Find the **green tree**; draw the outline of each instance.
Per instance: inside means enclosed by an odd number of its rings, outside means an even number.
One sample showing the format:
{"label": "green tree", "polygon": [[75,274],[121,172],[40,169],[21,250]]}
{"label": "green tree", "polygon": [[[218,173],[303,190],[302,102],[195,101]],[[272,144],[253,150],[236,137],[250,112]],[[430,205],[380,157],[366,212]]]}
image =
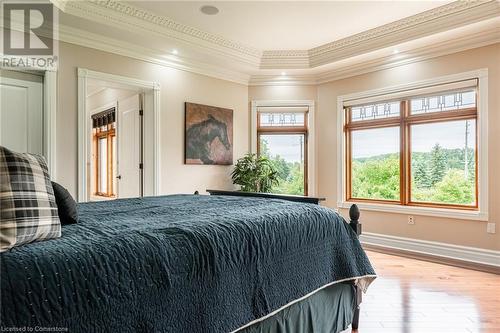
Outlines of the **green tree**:
{"label": "green tree", "polygon": [[436,190],[432,197],[432,201],[437,202],[460,204],[473,204],[475,199],[475,188],[473,183],[466,179],[463,170],[452,169],[447,172],[442,181],[436,184]]}
{"label": "green tree", "polygon": [[431,158],[430,179],[430,183],[432,186],[441,181],[445,175],[447,167],[446,164],[446,159],[445,154],[441,146],[437,142],[433,147],[431,151]]}
{"label": "green tree", "polygon": [[303,168],[299,162],[291,163],[293,162],[288,162],[290,169],[290,173],[287,179],[281,182],[277,185],[273,187],[272,191],[275,193],[287,194],[302,195],[304,194],[304,175]]}
{"label": "green tree", "polygon": [[274,169],[276,170],[279,183],[274,184],[271,189],[270,192],[282,194],[287,194],[304,195],[304,177],[303,166],[298,162],[289,162],[279,155],[272,155],[267,142],[265,139],[261,139],[259,148],[261,156],[267,157],[273,165]]}
{"label": "green tree", "polygon": [[431,185],[431,181],[429,175],[429,169],[427,163],[426,164],[424,160],[417,160],[412,167],[415,171],[414,172],[414,177],[415,185],[419,188],[429,188]]}
{"label": "green tree", "polygon": [[395,154],[391,154],[382,159],[378,158],[373,158],[365,159],[363,163],[354,159],[352,167],[352,192],[353,197],[362,198],[398,200],[400,195],[399,187],[400,183],[399,156]]}

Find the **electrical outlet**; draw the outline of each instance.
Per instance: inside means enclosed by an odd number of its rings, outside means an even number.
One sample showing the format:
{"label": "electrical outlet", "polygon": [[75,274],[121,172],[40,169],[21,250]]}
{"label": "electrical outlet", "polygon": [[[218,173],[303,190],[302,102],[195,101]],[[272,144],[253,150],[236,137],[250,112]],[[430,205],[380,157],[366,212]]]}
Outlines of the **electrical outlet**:
{"label": "electrical outlet", "polygon": [[408,224],[413,225],[415,224],[415,220],[413,216],[408,216]]}
{"label": "electrical outlet", "polygon": [[496,224],[494,223],[487,223],[487,233],[489,233],[493,234],[497,231],[495,230]]}

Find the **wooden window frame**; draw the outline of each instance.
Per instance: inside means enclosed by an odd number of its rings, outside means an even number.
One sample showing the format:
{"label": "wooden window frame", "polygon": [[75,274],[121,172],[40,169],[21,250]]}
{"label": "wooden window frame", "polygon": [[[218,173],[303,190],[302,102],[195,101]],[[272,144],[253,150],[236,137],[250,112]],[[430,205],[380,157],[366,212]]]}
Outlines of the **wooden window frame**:
{"label": "wooden window frame", "polygon": [[304,196],[307,196],[309,192],[308,185],[308,136],[309,132],[308,125],[308,111],[294,113],[304,113],[304,126],[261,126],[260,119],[260,112],[257,113],[257,156],[260,156],[260,147],[261,135],[304,135]]}
{"label": "wooden window frame", "polygon": [[[94,172],[95,176],[94,183],[95,188],[94,195],[97,196],[109,198],[113,198],[116,197],[116,193],[114,193],[114,181],[113,168],[115,162],[113,156],[114,156],[113,145],[113,137],[116,141],[116,131],[113,126],[114,122],[113,124],[108,124],[106,130],[101,130],[100,128],[94,129],[93,139],[94,151],[95,151],[94,158]],[[100,156],[99,140],[106,137],[107,148],[106,146],[107,162],[107,192],[103,192],[99,191],[99,181],[101,176],[99,171],[100,161],[99,162]]]}
{"label": "wooden window frame", "polygon": [[[343,128],[346,154],[345,159],[345,197],[347,202],[360,202],[419,207],[426,207],[452,209],[479,211],[478,156],[478,143],[479,139],[478,132],[478,95],[476,86],[476,106],[472,108],[449,110],[415,114],[411,115],[411,99],[416,97],[414,96],[408,97],[400,101],[400,116],[377,119],[371,119],[352,122],[351,115],[351,106],[344,108],[344,116],[345,122]],[[472,205],[466,205],[428,202],[416,202],[411,200],[411,129],[412,125],[421,124],[431,124],[443,122],[455,121],[458,120],[474,120],[475,126],[475,203]],[[386,127],[399,127],[400,131],[400,149],[399,153],[400,165],[400,196],[399,200],[392,200],[361,198],[352,197],[352,131],[380,128]]]}

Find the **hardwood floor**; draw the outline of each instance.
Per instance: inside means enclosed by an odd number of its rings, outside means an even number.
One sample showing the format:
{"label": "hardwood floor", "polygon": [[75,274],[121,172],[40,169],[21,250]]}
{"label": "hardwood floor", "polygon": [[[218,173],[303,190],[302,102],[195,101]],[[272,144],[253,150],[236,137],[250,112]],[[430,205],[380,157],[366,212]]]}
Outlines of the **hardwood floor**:
{"label": "hardwood floor", "polygon": [[[500,275],[487,273],[379,253],[366,251],[377,273],[378,277],[370,287],[364,297],[361,309],[359,333],[383,332],[392,333],[448,332],[453,333],[500,332]],[[348,330],[343,333],[352,332]]]}

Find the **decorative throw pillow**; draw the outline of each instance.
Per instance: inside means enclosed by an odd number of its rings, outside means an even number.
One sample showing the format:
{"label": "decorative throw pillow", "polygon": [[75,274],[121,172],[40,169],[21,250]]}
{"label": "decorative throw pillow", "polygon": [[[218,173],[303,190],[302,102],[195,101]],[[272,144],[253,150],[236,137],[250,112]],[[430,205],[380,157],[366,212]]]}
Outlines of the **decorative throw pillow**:
{"label": "decorative throw pillow", "polygon": [[58,214],[62,225],[78,223],[78,216],[77,205],[75,201],[71,195],[66,188],[55,182],[52,182],[52,186],[53,188],[58,210]]}
{"label": "decorative throw pillow", "polygon": [[0,252],[4,252],[10,248],[35,241],[61,237],[61,225],[58,217],[57,206],[45,159],[41,156],[25,153],[17,153],[0,146]]}

